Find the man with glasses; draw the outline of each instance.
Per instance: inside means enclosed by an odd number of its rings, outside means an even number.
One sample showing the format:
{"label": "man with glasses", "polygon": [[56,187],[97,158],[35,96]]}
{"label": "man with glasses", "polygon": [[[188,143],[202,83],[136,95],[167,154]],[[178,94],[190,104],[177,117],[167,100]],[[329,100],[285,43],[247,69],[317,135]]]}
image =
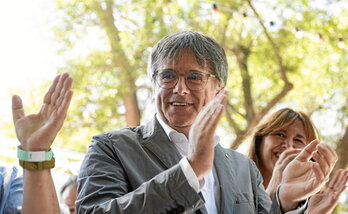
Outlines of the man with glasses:
{"label": "man with glasses", "polygon": [[[167,36],[157,43],[153,49],[148,63],[148,73],[152,80],[156,109],[156,114],[153,119],[145,125],[108,132],[95,136],[82,165],[78,180],[78,198],[76,202],[78,213],[241,213],[279,213],[296,209],[301,202],[319,190],[335,163],[325,163],[320,174],[304,168],[310,164],[309,159],[312,153],[316,152],[316,144],[312,143],[298,159],[284,176],[285,180],[278,189],[276,198],[271,202],[264,190],[261,176],[254,163],[244,156],[234,151],[222,148],[219,143],[219,139],[214,133],[226,103],[226,93],[223,89],[226,83],[228,66],[224,50],[212,39],[200,33],[187,31]],[[295,169],[304,173],[300,176],[293,178],[290,171]],[[314,177],[307,181],[309,175]],[[297,213],[302,211],[299,207]]]}

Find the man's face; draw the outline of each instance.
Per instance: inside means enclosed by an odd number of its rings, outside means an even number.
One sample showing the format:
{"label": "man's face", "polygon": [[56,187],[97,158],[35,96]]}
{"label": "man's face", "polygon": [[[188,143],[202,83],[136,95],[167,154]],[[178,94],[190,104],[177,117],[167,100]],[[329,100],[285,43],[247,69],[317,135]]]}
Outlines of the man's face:
{"label": "man's face", "polygon": [[172,88],[168,89],[162,88],[156,83],[154,92],[157,112],[164,122],[172,128],[187,135],[190,128],[200,110],[211,100],[212,100],[221,89],[221,82],[216,79],[217,78],[208,77],[205,87],[200,90],[192,90],[187,87],[185,80],[185,74],[196,71],[211,74],[210,70],[207,66],[203,67],[200,66],[191,52],[183,52],[175,61],[177,62],[170,62],[162,66],[160,70],[167,69],[173,70],[180,75],[177,84]]}

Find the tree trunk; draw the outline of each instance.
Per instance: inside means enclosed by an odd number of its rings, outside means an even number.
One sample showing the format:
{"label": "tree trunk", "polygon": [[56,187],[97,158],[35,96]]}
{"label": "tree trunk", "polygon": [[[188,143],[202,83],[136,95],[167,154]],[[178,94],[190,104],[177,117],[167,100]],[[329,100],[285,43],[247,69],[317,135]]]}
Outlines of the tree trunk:
{"label": "tree trunk", "polygon": [[135,91],[124,97],[124,101],[126,112],[125,117],[126,115],[126,122],[128,127],[137,126],[140,124],[140,111],[138,105],[136,92]]}
{"label": "tree trunk", "polygon": [[125,87],[121,89],[121,94],[124,104],[126,112],[125,114],[126,118],[126,122],[128,127],[132,126],[136,126],[140,124],[140,112],[137,100],[135,81],[134,77],[132,75],[132,66],[123,49],[121,43],[122,42],[119,35],[119,31],[115,24],[115,20],[113,14],[113,1],[107,0],[105,9],[101,7],[101,5],[97,3],[95,7],[101,23],[109,40],[110,45],[110,49],[112,56],[112,63],[116,69],[121,71],[115,74],[115,78],[120,78],[123,83]]}
{"label": "tree trunk", "polygon": [[244,101],[244,107],[246,111],[246,119],[248,123],[254,118],[255,114],[254,110],[253,99],[251,89],[251,78],[249,72],[247,63],[248,61],[248,57],[250,52],[249,48],[239,45],[236,47],[232,49],[234,50],[232,50],[236,57],[241,72],[242,82]]}
{"label": "tree trunk", "polygon": [[[243,86],[244,100],[245,98],[244,105],[246,113],[244,117],[247,124],[246,128],[242,131],[240,130],[236,132],[237,136],[233,143],[231,145],[230,149],[237,149],[244,140],[246,136],[245,135],[252,131],[252,130],[260,121],[281,99],[285,97],[288,92],[294,87],[289,81],[286,74],[287,70],[283,63],[283,60],[279,48],[270,35],[267,30],[261,18],[252,4],[250,0],[247,0],[247,2],[254,13],[260,24],[266,36],[272,47],[273,51],[275,55],[278,66],[278,71],[281,79],[284,83],[282,90],[277,94],[267,103],[265,107],[259,111],[255,111],[255,107],[253,105],[253,98],[251,92],[251,77],[249,76],[247,64],[247,57],[249,53],[248,50],[244,50],[239,46],[233,50],[236,54],[239,66],[242,72]],[[230,121],[233,117],[229,117]]]}
{"label": "tree trunk", "polygon": [[339,141],[336,148],[336,152],[338,156],[338,160],[336,164],[335,169],[346,169],[347,167],[348,161],[348,157],[347,153],[348,149],[348,127],[347,127],[344,134],[343,138]]}

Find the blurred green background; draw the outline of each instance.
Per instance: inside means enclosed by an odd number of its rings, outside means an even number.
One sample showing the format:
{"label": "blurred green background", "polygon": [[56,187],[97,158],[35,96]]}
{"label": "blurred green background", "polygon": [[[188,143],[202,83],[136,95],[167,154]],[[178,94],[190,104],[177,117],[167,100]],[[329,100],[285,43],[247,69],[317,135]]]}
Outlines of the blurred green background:
{"label": "blurred green background", "polygon": [[[69,72],[74,79],[74,95],[65,125],[57,137],[54,146],[65,151],[77,152],[78,156],[86,152],[92,136],[103,131],[141,124],[154,116],[151,86],[146,73],[148,55],[153,45],[165,35],[184,30],[200,31],[212,37],[225,48],[229,64],[229,76],[226,88],[229,92],[227,109],[218,131],[222,138],[223,146],[244,151],[245,145],[243,136],[265,115],[283,107],[289,107],[306,112],[312,119],[319,131],[321,139],[335,148],[339,156],[337,168],[347,168],[348,156],[348,31],[348,1],[330,0],[311,1],[299,0],[253,0],[241,0],[211,1],[189,0],[174,1],[168,0],[90,0],[81,1],[71,0],[41,1],[26,8],[23,0],[11,5],[6,23],[10,27],[7,31],[8,37],[16,39],[6,52],[2,50],[0,66],[2,75],[15,74],[6,86],[1,95],[4,102],[0,119],[1,136],[15,138],[12,122],[9,111],[10,94],[19,93],[24,99],[27,113],[35,113],[40,109],[42,97],[51,81],[43,75],[52,78],[56,73]],[[25,55],[21,55],[30,38],[20,33],[10,35],[11,27],[20,28],[26,32],[38,30],[43,39]],[[45,72],[45,67],[39,67],[43,72],[37,75],[28,69],[30,64],[26,61],[31,55],[37,56],[30,62],[36,64],[47,63],[50,71]],[[52,61],[40,61],[40,56],[34,51],[42,46],[48,47]],[[10,23],[15,19],[13,14],[18,6],[26,16],[20,20],[22,24]],[[341,201],[337,213],[348,212],[347,193]],[[23,25],[27,19],[46,26],[38,29],[36,25]],[[17,160],[1,153],[0,161],[12,162]],[[11,55],[17,57],[8,67],[1,67]],[[24,73],[25,79],[20,80],[21,74],[16,73],[16,68]],[[68,173],[76,173],[77,169],[67,169],[61,168]],[[5,47],[9,42],[7,38],[2,40],[1,46]],[[34,84],[26,85],[31,80]]]}

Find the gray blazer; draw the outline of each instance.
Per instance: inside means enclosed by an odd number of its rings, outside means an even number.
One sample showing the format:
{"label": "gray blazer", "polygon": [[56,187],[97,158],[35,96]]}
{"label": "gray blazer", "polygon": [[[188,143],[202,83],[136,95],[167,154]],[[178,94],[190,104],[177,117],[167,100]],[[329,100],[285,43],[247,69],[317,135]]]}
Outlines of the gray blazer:
{"label": "gray blazer", "polygon": [[[182,157],[155,118],[146,125],[137,127],[106,132],[94,137],[82,164],[78,180],[78,197],[76,204],[78,213],[188,213],[207,213],[204,204],[204,198],[190,186],[178,163]],[[261,174],[251,160],[239,153],[229,149],[224,149],[219,144],[215,148],[214,165],[219,182],[220,194],[220,202],[217,206],[220,213],[246,214],[251,213],[268,213],[271,207],[271,202],[263,187]],[[272,204],[271,213],[282,213],[275,199]]]}

